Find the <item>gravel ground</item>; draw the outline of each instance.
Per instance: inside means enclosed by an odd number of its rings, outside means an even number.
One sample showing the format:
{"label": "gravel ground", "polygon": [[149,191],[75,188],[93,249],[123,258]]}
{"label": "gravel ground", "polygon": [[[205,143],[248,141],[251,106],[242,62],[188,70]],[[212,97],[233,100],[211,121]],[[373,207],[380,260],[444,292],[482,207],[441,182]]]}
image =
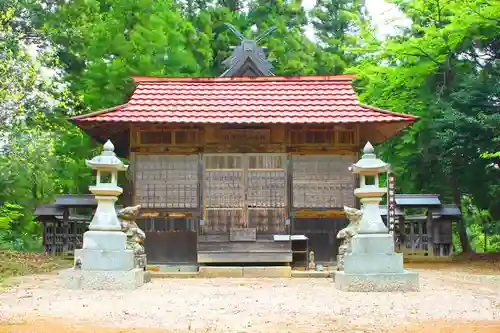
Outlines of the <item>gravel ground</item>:
{"label": "gravel ground", "polygon": [[284,332],[302,333],[325,332],[384,332],[403,324],[442,320],[475,321],[500,321],[500,275],[480,275],[461,272],[443,272],[420,269],[421,291],[413,293],[347,293],[336,290],[331,279],[230,279],[226,278],[208,279],[155,279],[140,289],[131,292],[113,291],[78,291],[62,289],[58,275],[47,275],[24,278],[17,285],[0,293],[0,319],[11,321],[27,318],[55,318],[76,323],[90,323],[103,326],[162,328],[180,332],[263,332],[267,333]]}

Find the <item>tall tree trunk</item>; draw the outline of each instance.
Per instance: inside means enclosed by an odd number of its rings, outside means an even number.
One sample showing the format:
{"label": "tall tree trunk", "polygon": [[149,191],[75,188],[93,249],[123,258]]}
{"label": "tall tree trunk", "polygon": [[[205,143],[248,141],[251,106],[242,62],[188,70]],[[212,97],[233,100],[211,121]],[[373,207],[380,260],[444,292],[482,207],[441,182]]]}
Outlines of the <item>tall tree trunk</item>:
{"label": "tall tree trunk", "polygon": [[[462,214],[461,217],[457,221],[457,228],[459,236],[461,247],[463,253],[472,253],[473,251],[470,244],[467,233],[464,219]],[[452,186],[452,190],[453,200],[455,204],[460,210],[461,214],[462,213],[461,200],[461,194],[459,190],[455,179],[451,179]]]}

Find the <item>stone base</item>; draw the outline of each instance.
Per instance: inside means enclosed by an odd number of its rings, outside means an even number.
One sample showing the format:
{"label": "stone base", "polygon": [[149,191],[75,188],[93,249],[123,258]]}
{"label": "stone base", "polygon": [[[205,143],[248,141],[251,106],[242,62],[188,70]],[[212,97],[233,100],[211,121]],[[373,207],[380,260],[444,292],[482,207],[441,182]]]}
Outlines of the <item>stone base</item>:
{"label": "stone base", "polygon": [[342,271],[337,271],[334,275],[334,279],[336,288],[342,291],[353,292],[398,292],[419,291],[419,275],[415,272],[404,271],[401,273],[383,273],[361,274],[349,274]]}
{"label": "stone base", "polygon": [[120,251],[125,250],[126,248],[126,242],[127,238],[126,234],[120,231],[104,231],[90,230],[85,232],[83,238],[83,249],[90,250]]}
{"label": "stone base", "polygon": [[96,250],[83,248],[85,249],[75,249],[74,254],[75,262],[78,258],[82,261],[81,271],[128,271],[135,267],[134,254],[132,250]]}
{"label": "stone base", "polygon": [[71,268],[62,271],[60,274],[63,278],[63,283],[66,288],[71,289],[96,290],[133,290],[142,286],[145,282],[145,271],[139,267],[128,271],[91,271]]}
{"label": "stone base", "polygon": [[148,271],[144,271],[144,283],[150,283],[152,278],[152,272]]}
{"label": "stone base", "polygon": [[400,273],[404,273],[403,262],[403,255],[399,253],[351,253],[345,255],[343,269],[350,274],[357,274]]}
{"label": "stone base", "polygon": [[134,255],[134,267],[137,268],[141,268],[145,270],[146,270],[147,264],[147,258],[146,254],[141,254],[137,255],[138,254]]}
{"label": "stone base", "polygon": [[291,267],[287,266],[215,266],[201,266],[199,269],[199,276],[204,277],[234,277],[257,278],[287,278],[291,277]]}

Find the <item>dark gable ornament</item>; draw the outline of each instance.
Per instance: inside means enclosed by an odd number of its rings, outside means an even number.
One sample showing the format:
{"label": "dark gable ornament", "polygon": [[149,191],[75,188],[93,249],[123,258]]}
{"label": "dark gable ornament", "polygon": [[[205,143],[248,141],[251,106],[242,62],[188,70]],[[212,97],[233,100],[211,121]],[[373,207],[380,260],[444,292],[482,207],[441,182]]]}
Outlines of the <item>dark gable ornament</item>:
{"label": "dark gable ornament", "polygon": [[233,54],[223,62],[227,69],[220,77],[244,77],[267,76],[275,76],[272,72],[273,66],[266,58],[265,52],[266,48],[257,44],[274,31],[277,29],[274,26],[268,29],[260,36],[254,40],[245,38],[233,25],[226,23],[225,25],[240,39],[241,43],[239,46],[233,47]]}

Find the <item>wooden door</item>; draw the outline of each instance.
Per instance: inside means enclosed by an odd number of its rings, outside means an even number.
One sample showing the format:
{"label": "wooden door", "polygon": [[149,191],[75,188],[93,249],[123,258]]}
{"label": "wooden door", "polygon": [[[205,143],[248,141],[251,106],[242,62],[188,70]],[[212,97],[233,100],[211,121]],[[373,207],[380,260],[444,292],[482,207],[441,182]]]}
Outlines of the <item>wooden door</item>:
{"label": "wooden door", "polygon": [[286,155],[282,154],[206,154],[204,158],[203,185],[203,203],[205,224],[201,230],[205,233],[213,233],[217,234],[228,233],[233,229],[244,228],[254,228],[258,234],[276,234],[285,232],[286,204]]}
{"label": "wooden door", "polygon": [[286,155],[282,154],[248,154],[246,157],[247,161],[245,174],[247,182],[246,189],[247,221],[249,228],[256,228],[257,234],[259,236],[285,233],[285,223],[287,207],[287,186]]}

